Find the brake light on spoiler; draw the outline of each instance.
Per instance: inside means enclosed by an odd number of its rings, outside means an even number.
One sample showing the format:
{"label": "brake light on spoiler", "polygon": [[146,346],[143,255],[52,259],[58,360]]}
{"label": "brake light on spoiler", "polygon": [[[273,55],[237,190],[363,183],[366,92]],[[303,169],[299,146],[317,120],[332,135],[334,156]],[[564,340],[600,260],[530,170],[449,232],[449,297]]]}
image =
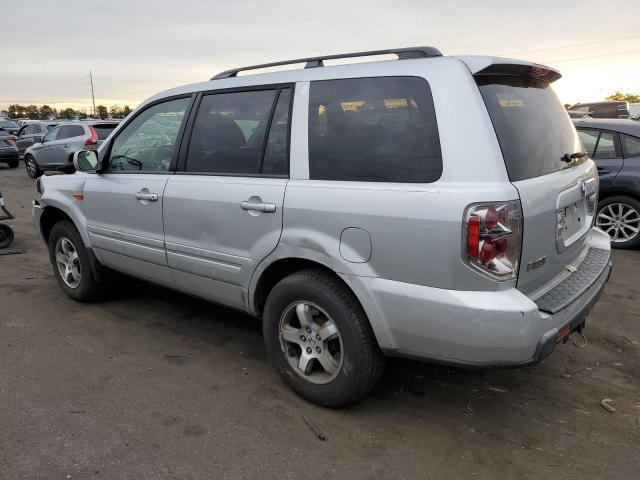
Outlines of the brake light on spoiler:
{"label": "brake light on spoiler", "polygon": [[491,279],[500,280],[509,280],[517,277],[519,263],[522,244],[522,213],[519,201],[480,203],[469,206],[465,212],[463,228],[463,259],[472,268]]}

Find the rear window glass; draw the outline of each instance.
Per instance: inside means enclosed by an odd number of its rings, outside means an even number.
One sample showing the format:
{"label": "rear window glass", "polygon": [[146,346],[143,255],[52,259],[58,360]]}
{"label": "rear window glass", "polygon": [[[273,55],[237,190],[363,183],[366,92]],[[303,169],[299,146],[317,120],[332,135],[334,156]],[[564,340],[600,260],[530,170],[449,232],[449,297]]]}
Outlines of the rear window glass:
{"label": "rear window glass", "polygon": [[311,83],[309,115],[309,160],[310,178],[325,180],[425,183],[436,181],[442,175],[442,160],[436,120],[429,84],[423,79],[415,77],[380,77],[370,78],[318,81]]}
{"label": "rear window glass", "polygon": [[[498,76],[478,76],[476,80],[494,127],[502,152],[510,180],[515,181],[523,180],[548,174],[559,171],[572,165],[561,160],[564,154],[581,152],[581,146],[574,127],[567,114],[548,82],[538,79],[496,75]],[[572,164],[587,161],[586,157]]]}
{"label": "rear window glass", "polygon": [[98,136],[98,140],[102,140],[106,139],[111,132],[116,128],[116,125],[93,125],[93,127],[96,132]]}

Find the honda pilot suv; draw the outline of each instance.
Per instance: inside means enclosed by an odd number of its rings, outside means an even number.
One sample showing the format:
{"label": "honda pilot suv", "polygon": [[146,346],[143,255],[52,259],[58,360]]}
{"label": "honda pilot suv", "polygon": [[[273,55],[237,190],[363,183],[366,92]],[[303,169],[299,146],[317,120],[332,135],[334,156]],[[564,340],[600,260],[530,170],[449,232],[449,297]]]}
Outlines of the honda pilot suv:
{"label": "honda pilot suv", "polygon": [[[551,68],[507,58],[443,56],[436,48],[422,47],[309,58],[229,70],[201,83],[175,88],[151,97],[115,129],[97,150],[75,153],[73,174],[40,177],[33,209],[34,224],[48,245],[51,264],[60,287],[71,297],[84,302],[96,298],[111,269],[261,317],[266,350],[285,382],[302,397],[324,406],[346,405],[369,393],[379,379],[388,355],[465,366],[521,366],[539,362],[573,331],[581,329],[611,272],[609,236],[593,227],[598,191],[597,167],[586,153],[568,116],[549,85],[561,75]],[[393,54],[397,59],[325,67],[327,59]],[[244,71],[298,63],[306,69],[239,75]]]}

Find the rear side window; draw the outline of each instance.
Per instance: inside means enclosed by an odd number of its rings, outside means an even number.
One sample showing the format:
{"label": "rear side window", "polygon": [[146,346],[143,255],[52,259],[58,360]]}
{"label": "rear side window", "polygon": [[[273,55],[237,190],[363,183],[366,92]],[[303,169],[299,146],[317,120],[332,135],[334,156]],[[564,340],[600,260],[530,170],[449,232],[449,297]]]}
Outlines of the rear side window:
{"label": "rear side window", "polygon": [[625,157],[640,157],[640,139],[638,138],[627,135],[621,135],[621,141],[622,145],[623,153]]}
{"label": "rear side window", "polygon": [[[548,82],[538,79],[501,75],[476,77],[476,81],[494,127],[502,152],[508,174],[511,181],[518,181],[553,173],[572,166],[560,160],[565,153],[577,153],[581,147],[576,135],[575,129],[564,108],[553,91]],[[572,164],[587,161],[586,157]]]}
{"label": "rear side window", "polygon": [[279,89],[217,93],[204,96],[198,109],[187,153],[186,170],[191,172],[252,175],[261,174],[279,175],[287,173],[288,116],[291,94],[290,88]]}
{"label": "rear side window", "polygon": [[442,159],[436,119],[430,88],[426,80],[415,77],[379,77],[369,78],[317,81],[311,83],[309,114],[309,167],[311,179],[354,181],[427,183],[436,181],[442,175]]}
{"label": "rear side window", "polygon": [[65,126],[61,127],[61,131],[57,139],[65,139],[74,137],[83,136],[85,132],[83,127],[79,125],[75,125],[71,126]]}

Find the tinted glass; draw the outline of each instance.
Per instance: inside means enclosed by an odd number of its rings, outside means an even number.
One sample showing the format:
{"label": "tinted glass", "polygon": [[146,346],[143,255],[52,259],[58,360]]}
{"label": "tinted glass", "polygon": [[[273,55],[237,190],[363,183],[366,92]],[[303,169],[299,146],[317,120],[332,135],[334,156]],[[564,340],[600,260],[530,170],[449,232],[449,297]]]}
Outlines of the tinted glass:
{"label": "tinted glass", "polygon": [[[560,160],[564,154],[578,152],[581,147],[576,138],[575,129],[564,108],[547,82],[536,79],[511,76],[479,76],[476,80],[495,129],[510,180],[514,181],[523,180],[555,172],[572,166]],[[585,158],[574,163],[586,161]]]}
{"label": "tinted glass", "polygon": [[182,98],[158,104],[148,108],[142,112],[123,128],[114,140],[111,148],[108,170],[113,171],[140,171],[149,172],[168,171],[179,130],[190,98]]}
{"label": "tinted glass", "polygon": [[277,90],[238,92],[208,95],[203,97],[194,125],[187,156],[186,167],[187,171],[202,172],[254,174],[258,173],[260,157],[262,152],[265,132]]}
{"label": "tinted glass", "polygon": [[423,79],[412,77],[382,77],[311,82],[309,120],[309,160],[310,178],[326,180],[426,183],[436,181],[442,174],[442,160],[436,120],[429,84]]}
{"label": "tinted glass", "polygon": [[75,125],[73,126],[62,126],[60,136],[59,134],[58,139],[64,139],[76,137],[86,135],[83,127],[79,125]]}
{"label": "tinted glass", "polygon": [[289,113],[291,92],[290,89],[285,89],[280,92],[270,128],[263,159],[261,173],[271,175],[282,175],[288,173],[287,155],[288,151]]}
{"label": "tinted glass", "polygon": [[35,126],[30,124],[30,125],[25,126],[22,130],[20,134],[23,135],[28,135],[35,134],[36,132]]}
{"label": "tinted glass", "polygon": [[595,152],[592,158],[599,159],[610,159],[619,158],[616,152],[615,143],[615,138],[613,133],[607,132],[601,132],[597,143]]}
{"label": "tinted glass", "polygon": [[623,153],[625,157],[640,157],[640,138],[633,137],[626,135],[621,135],[621,141],[622,145]]}
{"label": "tinted glass", "polygon": [[7,129],[16,129],[20,126],[19,125],[15,123],[10,121],[0,120],[0,127]]}
{"label": "tinted glass", "polygon": [[586,152],[592,157],[594,152],[595,148],[599,135],[599,131],[595,130],[578,130],[578,133]]}

